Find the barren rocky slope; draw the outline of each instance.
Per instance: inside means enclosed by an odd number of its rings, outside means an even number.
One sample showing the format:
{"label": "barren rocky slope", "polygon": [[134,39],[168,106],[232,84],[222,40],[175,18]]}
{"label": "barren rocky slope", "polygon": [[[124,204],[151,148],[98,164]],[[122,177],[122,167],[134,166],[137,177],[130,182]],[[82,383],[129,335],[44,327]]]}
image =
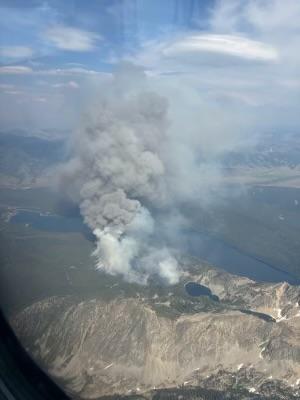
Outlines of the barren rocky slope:
{"label": "barren rocky slope", "polygon": [[282,389],[284,399],[297,398],[300,381],[300,288],[283,283],[277,284],[259,284],[246,278],[236,277],[217,269],[190,260],[183,263],[185,272],[181,285],[190,280],[203,284],[219,297],[219,302],[206,296],[190,297],[170,288],[166,295],[141,295],[128,297],[124,295],[110,300],[102,298],[79,299],[72,296],[51,298],[35,303],[13,318],[12,323],[20,339],[31,354],[55,377],[67,387],[70,392],[82,398],[96,398],[102,395],[140,393],[164,393],[156,391],[165,388],[195,388],[200,386],[212,390],[232,390],[238,388],[250,396],[267,391],[272,397],[252,397],[257,398],[272,398]]}

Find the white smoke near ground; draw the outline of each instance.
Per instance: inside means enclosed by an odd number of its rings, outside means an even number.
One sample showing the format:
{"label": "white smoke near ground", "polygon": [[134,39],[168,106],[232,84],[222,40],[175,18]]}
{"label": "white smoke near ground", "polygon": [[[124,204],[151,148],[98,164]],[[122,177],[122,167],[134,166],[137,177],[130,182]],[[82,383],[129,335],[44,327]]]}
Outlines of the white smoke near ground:
{"label": "white smoke near ground", "polygon": [[178,282],[179,276],[179,272],[177,262],[167,248],[160,248],[149,246],[148,242],[149,236],[154,232],[154,222],[148,210],[141,206],[133,217],[132,221],[121,230],[121,229],[108,226],[103,229],[95,228],[94,233],[97,239],[97,246],[93,254],[96,258],[97,262],[97,269],[101,269],[113,275],[118,274],[124,277],[127,281],[131,282],[146,283],[149,275],[156,274],[169,284],[174,284]]}

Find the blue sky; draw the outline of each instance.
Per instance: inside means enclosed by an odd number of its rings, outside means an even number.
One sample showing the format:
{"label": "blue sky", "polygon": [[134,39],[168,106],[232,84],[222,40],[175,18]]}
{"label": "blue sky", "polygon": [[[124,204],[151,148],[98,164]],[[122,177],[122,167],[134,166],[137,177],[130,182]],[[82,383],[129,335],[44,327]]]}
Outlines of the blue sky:
{"label": "blue sky", "polygon": [[[118,56],[137,49],[145,41],[156,38],[166,32],[199,28],[199,22],[204,21],[209,9],[213,6],[213,2],[189,0],[167,0],[163,1],[155,0],[100,0],[87,2],[81,1],[13,1],[1,2],[1,47],[16,48],[15,54],[16,58],[18,54],[17,47],[19,47],[20,60],[28,61],[33,60],[44,62],[49,66],[59,66],[63,63],[71,62],[82,63],[91,67],[104,67],[112,56]],[[3,54],[2,64],[19,61]],[[29,49],[27,55],[25,49]]]}
{"label": "blue sky", "polygon": [[[72,129],[77,122],[78,111],[96,86],[101,88],[101,81],[109,78],[115,67],[125,61],[141,66],[157,88],[165,86],[165,82],[183,93],[187,93],[189,88],[193,89],[193,99],[198,104],[209,104],[215,109],[226,106],[229,113],[238,111],[252,121],[262,119],[255,129],[273,129],[275,125],[281,129],[298,129],[300,74],[300,51],[300,2],[296,0],[141,0],[41,1],[1,0],[0,5],[0,108],[1,129],[23,127],[27,129],[44,128]],[[199,98],[195,99],[195,92]]]}

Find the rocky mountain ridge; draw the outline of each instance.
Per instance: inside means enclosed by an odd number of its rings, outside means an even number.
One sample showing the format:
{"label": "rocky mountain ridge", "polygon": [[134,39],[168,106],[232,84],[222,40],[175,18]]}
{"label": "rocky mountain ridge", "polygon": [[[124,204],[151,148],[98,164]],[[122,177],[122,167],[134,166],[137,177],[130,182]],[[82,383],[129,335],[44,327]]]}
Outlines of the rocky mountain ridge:
{"label": "rocky mountain ridge", "polygon": [[[198,387],[229,392],[237,387],[246,394],[266,396],[266,387],[272,386],[271,394],[276,395],[279,387],[287,387],[282,391],[298,397],[300,386],[300,288],[286,283],[272,284],[257,283],[246,278],[234,276],[195,260],[182,261],[182,266],[185,270],[181,285],[189,280],[203,284],[219,297],[219,301],[211,300],[207,296],[193,297],[181,295],[170,287],[167,295],[148,295],[142,288],[138,296],[121,296],[111,299],[96,298],[84,299],[71,296],[49,298],[36,303],[22,311],[12,319],[12,325],[23,344],[38,362],[71,393],[82,398],[98,398],[104,395],[130,395],[135,394],[152,397],[164,390],[193,390]],[[277,397],[285,399],[294,397]]]}

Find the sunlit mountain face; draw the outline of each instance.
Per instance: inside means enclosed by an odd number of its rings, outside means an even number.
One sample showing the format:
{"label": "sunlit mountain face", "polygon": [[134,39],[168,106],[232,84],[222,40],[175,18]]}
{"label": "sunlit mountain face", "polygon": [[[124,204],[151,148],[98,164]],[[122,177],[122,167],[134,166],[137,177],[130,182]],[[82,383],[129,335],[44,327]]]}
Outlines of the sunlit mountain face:
{"label": "sunlit mountain face", "polygon": [[300,3],[296,0],[239,1],[153,0],[51,1],[0,1],[0,88],[0,305],[24,347],[39,365],[65,390],[75,398],[85,399],[103,396],[156,399],[175,398],[298,399],[300,387],[299,309],[300,293],[300,143],[299,139]]}

